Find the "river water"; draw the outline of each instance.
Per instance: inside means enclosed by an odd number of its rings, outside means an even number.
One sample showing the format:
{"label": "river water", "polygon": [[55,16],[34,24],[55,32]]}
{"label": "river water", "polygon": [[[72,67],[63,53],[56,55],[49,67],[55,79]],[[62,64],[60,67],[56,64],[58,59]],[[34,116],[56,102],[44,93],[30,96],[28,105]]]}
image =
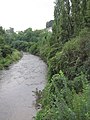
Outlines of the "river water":
{"label": "river water", "polygon": [[45,87],[46,73],[47,67],[46,65],[39,57],[32,55],[24,53],[24,54],[21,60],[17,63],[10,66],[9,70],[4,70],[0,71],[0,120],[33,120],[33,116],[35,116],[37,111],[35,108],[35,99],[36,101],[35,93],[32,91],[36,91],[36,88],[40,90],[41,90]]}

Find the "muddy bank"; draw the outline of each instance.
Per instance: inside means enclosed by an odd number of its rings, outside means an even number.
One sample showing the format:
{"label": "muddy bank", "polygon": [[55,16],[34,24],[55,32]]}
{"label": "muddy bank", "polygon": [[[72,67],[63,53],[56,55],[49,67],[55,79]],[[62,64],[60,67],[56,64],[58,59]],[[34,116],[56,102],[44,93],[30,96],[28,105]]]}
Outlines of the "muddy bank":
{"label": "muddy bank", "polygon": [[35,108],[35,97],[34,92],[31,92],[36,90],[36,88],[40,90],[42,90],[44,88],[46,80],[46,73],[47,67],[45,63],[38,57],[33,55],[28,54],[24,54],[21,60],[17,63],[11,66],[10,66],[9,70],[6,70],[0,71],[0,120],[33,120],[33,118],[31,117],[35,116],[36,112],[37,112]]}

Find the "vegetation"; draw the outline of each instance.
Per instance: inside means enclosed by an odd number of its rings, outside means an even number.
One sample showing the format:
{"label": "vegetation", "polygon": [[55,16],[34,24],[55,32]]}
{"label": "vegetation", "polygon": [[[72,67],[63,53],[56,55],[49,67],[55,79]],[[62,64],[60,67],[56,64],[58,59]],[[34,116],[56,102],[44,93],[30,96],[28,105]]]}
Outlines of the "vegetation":
{"label": "vegetation", "polygon": [[[0,27],[0,59],[0,67],[7,66],[7,64],[10,64],[12,60],[19,58],[17,57],[12,57],[17,55],[18,52],[14,49],[18,49],[20,51],[25,51],[39,56],[47,63],[48,67],[48,80],[47,84],[45,88],[40,96],[42,96],[41,100],[39,100],[42,106],[42,109],[37,113],[36,120],[90,120],[90,66],[90,0],[56,0],[55,4],[54,17],[53,25],[52,29],[52,33],[47,31],[46,29],[33,31],[29,28],[23,32],[8,34],[6,35],[4,30]],[[7,40],[9,45],[6,45]]]}
{"label": "vegetation", "polygon": [[5,31],[1,26],[0,28],[0,69],[2,69],[9,66],[11,63],[16,61],[20,59],[21,55],[20,52],[12,48],[9,43],[7,37],[8,39],[6,32]]}
{"label": "vegetation", "polygon": [[37,113],[36,120],[90,120],[90,101],[89,103],[90,97],[90,66],[90,15],[90,1],[88,0],[64,0],[66,1],[60,0],[56,0],[55,5],[54,17],[54,21],[52,31],[53,29],[52,34],[44,30],[41,39],[40,39],[31,46],[30,51],[32,53],[38,55],[47,62],[48,66],[48,82],[44,90],[43,91],[42,96],[43,96],[41,100],[42,109]]}
{"label": "vegetation", "polygon": [[48,42],[48,39],[44,41],[44,45],[42,40],[37,43],[38,54],[44,59],[45,59],[48,65],[48,82],[42,94],[42,101],[41,99],[42,109],[38,113],[36,117],[36,120],[82,120],[90,120],[90,111],[89,104],[90,96],[89,98],[90,90],[90,65],[90,53],[89,55],[90,47],[90,32],[89,28],[85,28],[81,30],[80,29],[79,35],[76,36],[67,41],[68,42],[58,44],[58,42],[52,43],[52,38],[53,32]]}

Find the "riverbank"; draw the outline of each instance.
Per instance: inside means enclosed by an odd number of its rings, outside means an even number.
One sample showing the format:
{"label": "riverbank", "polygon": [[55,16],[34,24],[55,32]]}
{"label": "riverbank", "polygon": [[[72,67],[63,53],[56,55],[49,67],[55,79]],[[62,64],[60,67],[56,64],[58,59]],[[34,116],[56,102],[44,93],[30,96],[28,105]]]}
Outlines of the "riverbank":
{"label": "riverbank", "polygon": [[6,56],[5,58],[3,57],[0,58],[0,70],[4,69],[9,67],[10,65],[11,64],[19,60],[20,60],[21,56],[22,58],[22,53],[21,53],[17,50],[13,50],[12,54]]}

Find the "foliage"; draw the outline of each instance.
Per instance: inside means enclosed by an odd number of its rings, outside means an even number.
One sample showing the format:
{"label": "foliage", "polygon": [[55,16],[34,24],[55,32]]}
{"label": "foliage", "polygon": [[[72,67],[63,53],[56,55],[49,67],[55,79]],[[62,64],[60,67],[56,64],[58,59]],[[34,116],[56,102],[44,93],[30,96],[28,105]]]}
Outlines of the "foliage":
{"label": "foliage", "polygon": [[38,52],[37,47],[37,43],[32,43],[30,48],[29,51],[30,53],[38,55],[37,54]]}
{"label": "foliage", "polygon": [[[90,120],[90,107],[89,103],[90,97],[89,98],[90,90],[90,60],[90,30],[89,26],[90,22],[90,12],[89,8],[90,4],[89,0],[56,0],[55,5],[54,16],[54,20],[51,37],[44,41],[40,42],[42,45],[37,44],[38,52],[41,57],[45,59],[48,65],[48,82],[43,92],[43,98],[41,103],[42,105],[42,110],[41,110],[37,113],[36,120]],[[64,72],[59,72],[61,70]],[[43,48],[45,49],[40,49]]]}
{"label": "foliage", "polygon": [[16,50],[12,48],[10,44],[8,43],[10,43],[10,39],[8,38],[6,33],[4,29],[1,27],[0,28],[0,69],[4,69],[4,68],[9,66],[12,62],[19,60],[21,56],[19,51]]}
{"label": "foliage", "polygon": [[[89,96],[90,92],[89,94],[90,90],[89,92],[90,88],[89,84],[88,86],[84,83],[83,93],[80,92],[78,95],[74,90],[74,89],[71,91],[68,86],[68,80],[64,75],[61,70],[59,74],[55,74],[52,78],[52,82],[48,83],[45,89],[44,88],[42,103],[42,109],[37,115],[36,120],[64,120],[62,119],[69,120],[88,120],[90,119],[90,115],[89,110],[90,112],[89,104],[90,104],[88,100],[90,100],[88,94]],[[79,80],[78,78],[75,79]]]}
{"label": "foliage", "polygon": [[58,61],[59,69],[62,69],[64,72],[67,77],[68,75],[68,78],[72,80],[74,77],[78,75],[81,71],[85,73],[86,75],[87,73],[89,78],[89,69],[90,61],[89,63],[90,53],[89,55],[90,47],[90,35],[89,37],[90,31],[89,33],[86,29],[80,33],[80,36],[70,41],[65,44],[59,57],[60,59]]}
{"label": "foliage", "polygon": [[39,56],[47,63],[48,67],[48,81],[46,86],[42,93],[42,97],[41,101],[42,109],[37,113],[36,120],[90,120],[90,66],[90,0],[55,0],[54,18],[52,30],[52,33],[48,32],[46,29],[33,31],[29,28],[22,32],[22,31],[15,33],[14,32],[5,35],[5,31],[0,26],[0,67],[6,66],[16,59],[18,59],[18,57],[17,52],[13,49],[16,49],[31,53]]}

